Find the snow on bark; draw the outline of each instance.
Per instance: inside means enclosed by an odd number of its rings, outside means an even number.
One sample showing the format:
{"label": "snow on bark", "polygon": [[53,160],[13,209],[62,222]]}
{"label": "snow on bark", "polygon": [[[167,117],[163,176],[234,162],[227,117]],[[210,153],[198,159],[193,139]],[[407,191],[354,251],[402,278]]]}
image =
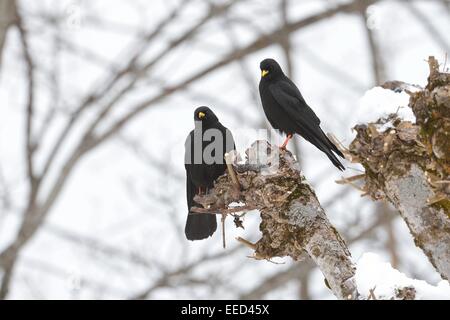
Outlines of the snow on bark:
{"label": "snow on bark", "polygon": [[[417,246],[422,249],[443,279],[450,279],[450,151],[450,74],[439,72],[438,64],[434,57],[429,57],[430,73],[428,84],[423,90],[407,91],[410,96],[409,105],[415,115],[415,121],[406,120],[394,113],[373,122],[358,125],[354,128],[358,134],[349,147],[349,155],[352,162],[361,163],[365,169],[365,182],[364,191],[374,199],[386,199],[396,207],[407,224]],[[382,103],[396,105],[386,101]]]}
{"label": "snow on bark", "polygon": [[410,97],[405,91],[395,91],[379,87],[374,87],[366,92],[362,98],[360,99],[356,114],[356,119],[357,123],[367,123],[375,119],[385,118],[392,113],[396,113],[401,118],[406,121],[415,122],[415,117],[412,111],[408,106],[408,104]]}
{"label": "snow on bark", "polygon": [[357,270],[355,278],[362,298],[369,299],[384,299],[407,300],[424,300],[431,299],[435,300],[440,299],[445,300],[450,299],[450,286],[448,282],[444,280],[440,281],[436,286],[431,285],[422,280],[410,279],[404,274],[393,268],[388,262],[384,262],[380,257],[373,253],[366,253],[357,261]]}
{"label": "snow on bark", "polygon": [[[230,204],[238,202],[244,203],[245,207],[259,210],[261,217],[260,231],[263,237],[251,247],[255,250],[254,257],[258,259],[270,259],[274,257],[290,256],[295,260],[299,260],[307,253],[321,270],[335,296],[339,299],[356,299],[358,294],[354,278],[355,270],[349,250],[336,229],[331,225],[313,190],[301,173],[298,163],[290,152],[281,150],[277,147],[273,147],[266,141],[255,141],[246,152],[246,163],[234,165],[241,190],[237,192],[227,174],[219,178],[209,195],[194,198],[211,212],[218,211],[227,212]],[[241,223],[235,219],[237,226]]]}

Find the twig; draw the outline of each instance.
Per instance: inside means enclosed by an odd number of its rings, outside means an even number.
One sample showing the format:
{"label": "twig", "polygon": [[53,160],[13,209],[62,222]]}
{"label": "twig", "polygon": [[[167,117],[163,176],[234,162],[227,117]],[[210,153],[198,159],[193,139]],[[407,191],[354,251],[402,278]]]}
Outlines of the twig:
{"label": "twig", "polygon": [[362,175],[358,175],[347,178],[345,178],[345,177],[340,180],[334,181],[338,184],[347,184],[360,191],[364,193],[366,190],[356,185],[353,181],[361,179],[366,176],[363,173]]}
{"label": "twig", "polygon": [[192,207],[190,211],[191,213],[200,214],[218,214],[222,215],[224,214],[226,215],[238,212],[255,210],[258,207],[254,206],[240,206],[242,207],[228,208],[208,208]]}
{"label": "twig", "polygon": [[444,64],[442,70],[444,72],[446,72],[446,67],[448,58],[448,54],[446,51],[445,55]]}
{"label": "twig", "polygon": [[236,174],[232,166],[232,158],[230,154],[226,152],[224,156],[226,164],[229,176],[231,179],[233,183],[233,184],[237,191],[240,191],[241,187],[239,182],[236,176]]}
{"label": "twig", "polygon": [[377,299],[374,292],[376,288],[376,286],[371,289],[369,289],[369,293],[368,300],[377,300]]}
{"label": "twig", "polygon": [[276,262],[270,259],[272,258],[268,257],[264,257],[257,253],[256,250],[256,244],[253,243],[241,237],[237,237],[236,240],[246,246],[253,250],[255,250],[254,254],[251,256],[246,256],[249,258],[257,260],[265,260],[273,264],[278,264],[276,265],[285,264],[285,262]]}
{"label": "twig", "polygon": [[222,213],[221,224],[222,222],[222,234],[223,246],[224,250],[226,248],[226,244],[225,227],[225,220],[227,215],[226,213]]}
{"label": "twig", "polygon": [[427,199],[426,202],[428,205],[432,205],[436,203],[444,200],[447,199],[447,196],[443,194],[438,194],[434,196]]}
{"label": "twig", "polygon": [[344,177],[340,180],[336,180],[335,183],[340,184],[347,184],[352,181],[356,181],[364,178],[365,176],[365,174],[360,174],[349,177]]}
{"label": "twig", "polygon": [[253,243],[241,237],[237,237],[236,240],[246,246],[252,249],[252,250],[256,250],[256,244]]}

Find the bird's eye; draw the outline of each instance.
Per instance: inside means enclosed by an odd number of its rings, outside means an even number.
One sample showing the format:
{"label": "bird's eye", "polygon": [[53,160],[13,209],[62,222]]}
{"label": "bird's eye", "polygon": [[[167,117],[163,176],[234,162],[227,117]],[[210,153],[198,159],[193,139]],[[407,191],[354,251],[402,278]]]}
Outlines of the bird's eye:
{"label": "bird's eye", "polygon": [[203,112],[199,112],[198,114],[198,118],[201,119],[202,119],[207,115]]}

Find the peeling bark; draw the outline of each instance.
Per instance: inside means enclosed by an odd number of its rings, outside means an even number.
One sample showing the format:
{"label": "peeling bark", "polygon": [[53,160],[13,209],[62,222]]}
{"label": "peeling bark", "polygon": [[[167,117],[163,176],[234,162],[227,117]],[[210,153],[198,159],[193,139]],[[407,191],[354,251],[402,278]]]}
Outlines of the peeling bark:
{"label": "peeling bark", "polygon": [[256,141],[246,152],[247,157],[245,165],[235,165],[241,190],[238,194],[235,190],[233,183],[226,174],[218,179],[213,190],[208,195],[194,198],[211,212],[215,210],[226,210],[229,204],[236,201],[244,202],[247,207],[256,208],[260,211],[261,219],[260,230],[263,237],[253,246],[255,250],[254,257],[260,259],[289,256],[295,260],[300,260],[305,254],[309,255],[321,270],[336,297],[340,299],[356,299],[358,294],[354,278],[355,270],[349,250],[336,229],[331,225],[312,188],[301,173],[298,163],[289,151],[280,151],[278,147],[272,147],[267,141]]}
{"label": "peeling bark", "polygon": [[[443,279],[450,279],[450,174],[450,74],[439,72],[438,62],[431,56],[429,60],[430,72],[427,88],[414,92],[408,92],[411,96],[409,104],[416,117],[416,123],[402,120],[395,114],[375,122],[355,126],[357,136],[349,147],[352,161],[360,163],[365,167],[365,185],[363,189],[375,200],[384,199],[392,203],[398,210],[408,226],[416,245],[422,249]],[[390,127],[386,128],[387,121],[391,123]]]}

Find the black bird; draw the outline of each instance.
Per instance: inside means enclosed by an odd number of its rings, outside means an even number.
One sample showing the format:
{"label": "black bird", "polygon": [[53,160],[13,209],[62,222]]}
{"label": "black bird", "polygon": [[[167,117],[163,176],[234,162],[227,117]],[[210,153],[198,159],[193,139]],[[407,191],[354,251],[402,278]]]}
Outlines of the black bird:
{"label": "black bird", "polygon": [[294,134],[298,134],[314,145],[320,150],[325,153],[334,165],[340,170],[345,170],[345,168],[335,155],[336,154],[342,158],[345,158],[335,145],[329,140],[320,127],[320,120],[305,101],[296,85],[284,74],[279,64],[274,59],[265,59],[260,63],[261,75],[261,79],[259,85],[259,91],[264,111],[268,120],[274,129],[277,129],[286,134],[287,138],[281,147],[284,150],[288,142]]}
{"label": "black bird", "polygon": [[185,228],[185,233],[188,240],[199,240],[207,238],[215,232],[217,227],[216,216],[213,214],[198,214],[189,212],[193,206],[202,207],[193,200],[196,194],[203,194],[207,193],[209,189],[213,187],[214,181],[226,171],[226,165],[224,159],[224,154],[235,149],[234,141],[231,132],[219,122],[217,117],[212,110],[207,107],[203,106],[195,110],[194,115],[195,129],[191,131],[186,140],[185,147],[186,191],[187,195],[188,215]]}

